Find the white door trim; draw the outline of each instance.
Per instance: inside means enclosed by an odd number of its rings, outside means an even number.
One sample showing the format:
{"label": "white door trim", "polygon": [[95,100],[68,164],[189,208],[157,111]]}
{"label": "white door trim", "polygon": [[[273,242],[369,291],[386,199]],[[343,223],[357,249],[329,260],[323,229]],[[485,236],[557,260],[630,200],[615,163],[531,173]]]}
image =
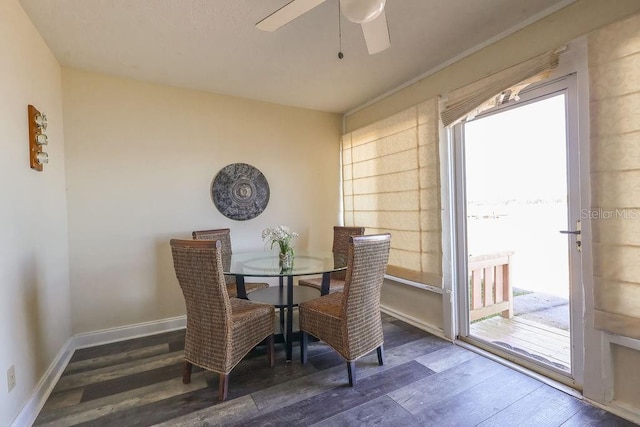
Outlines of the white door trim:
{"label": "white door trim", "polygon": [[[580,143],[578,121],[578,98],[576,77],[574,73],[555,80],[546,81],[522,92],[518,102],[496,108],[477,117],[486,117],[516,106],[520,106],[554,96],[561,92],[565,93],[567,144],[567,174],[569,217],[569,227],[573,229],[576,220],[580,219],[581,203],[581,179],[582,173],[580,154]],[[453,245],[453,265],[450,270],[453,277],[462,278],[467,277],[466,226],[466,207],[464,197],[465,192],[464,157],[461,143],[464,137],[464,124],[458,124],[451,129],[447,148],[451,154],[449,166],[453,171],[448,175],[453,181],[450,207],[453,213],[451,217],[451,233]],[[584,358],[584,333],[583,329],[584,305],[582,276],[583,270],[580,253],[576,251],[575,236],[569,235],[571,240],[569,261],[571,289],[571,313],[572,337],[571,384],[580,387],[583,382]],[[469,310],[455,309],[451,310],[457,314],[457,325],[451,329],[459,336],[464,337],[469,335]],[[468,296],[466,291],[457,292],[454,285],[451,290],[455,296],[455,307],[468,307]],[[556,371],[552,368],[542,367],[542,371]]]}

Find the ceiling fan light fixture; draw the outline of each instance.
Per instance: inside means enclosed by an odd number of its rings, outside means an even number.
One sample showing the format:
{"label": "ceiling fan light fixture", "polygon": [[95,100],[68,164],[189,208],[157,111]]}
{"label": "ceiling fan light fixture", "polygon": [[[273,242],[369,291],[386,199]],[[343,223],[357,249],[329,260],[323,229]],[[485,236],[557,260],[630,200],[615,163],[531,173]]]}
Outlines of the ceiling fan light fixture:
{"label": "ceiling fan light fixture", "polygon": [[343,14],[349,21],[360,24],[371,22],[379,16],[383,11],[385,6],[386,0],[340,0],[340,4]]}

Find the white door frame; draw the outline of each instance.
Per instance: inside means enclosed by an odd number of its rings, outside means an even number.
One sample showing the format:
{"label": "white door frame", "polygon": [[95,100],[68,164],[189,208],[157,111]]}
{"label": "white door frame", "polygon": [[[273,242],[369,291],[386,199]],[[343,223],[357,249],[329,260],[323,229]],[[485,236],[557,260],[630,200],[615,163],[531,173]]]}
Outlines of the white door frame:
{"label": "white door frame", "polygon": [[[464,185],[465,181],[464,170],[464,154],[461,150],[464,126],[457,125],[449,132],[447,144],[451,157],[446,160],[449,167],[444,171],[448,176],[447,182],[453,182],[449,210],[451,215],[448,219],[451,225],[452,247],[450,251],[452,258],[451,272],[452,276],[450,293],[456,296],[452,298],[451,323],[452,337],[464,337],[469,335],[469,312],[465,309],[456,310],[456,307],[464,308],[469,307],[467,292],[457,292],[454,284],[458,282],[457,278],[467,278],[466,227],[466,211]],[[479,116],[484,117],[503,111],[516,105],[520,106],[556,95],[560,92],[566,93],[567,165],[567,174],[569,217],[569,229],[573,228],[581,213],[580,162],[580,141],[578,129],[578,102],[576,76],[572,74],[550,81],[546,81],[522,92],[517,104],[511,103],[494,109]],[[551,377],[579,388],[583,382],[584,356],[584,338],[583,325],[584,305],[582,276],[583,272],[581,255],[576,249],[575,236],[567,235],[571,242],[570,258],[571,308],[570,312],[572,356],[570,377],[561,371],[529,361],[524,365]],[[511,361],[519,357],[509,357]],[[447,305],[446,297],[442,304]]]}

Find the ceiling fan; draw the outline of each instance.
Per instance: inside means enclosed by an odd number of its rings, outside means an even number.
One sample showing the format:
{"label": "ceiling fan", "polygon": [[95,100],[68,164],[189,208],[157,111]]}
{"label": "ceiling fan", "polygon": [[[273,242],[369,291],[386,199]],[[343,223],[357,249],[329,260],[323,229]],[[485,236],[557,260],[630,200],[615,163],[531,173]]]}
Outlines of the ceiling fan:
{"label": "ceiling fan", "polygon": [[[386,0],[339,0],[341,10],[343,15],[351,22],[361,24],[365,40],[369,54],[375,54],[381,52],[390,47],[390,41],[388,27],[384,9]],[[293,0],[257,23],[256,27],[261,30],[272,32],[326,1],[327,0]]]}

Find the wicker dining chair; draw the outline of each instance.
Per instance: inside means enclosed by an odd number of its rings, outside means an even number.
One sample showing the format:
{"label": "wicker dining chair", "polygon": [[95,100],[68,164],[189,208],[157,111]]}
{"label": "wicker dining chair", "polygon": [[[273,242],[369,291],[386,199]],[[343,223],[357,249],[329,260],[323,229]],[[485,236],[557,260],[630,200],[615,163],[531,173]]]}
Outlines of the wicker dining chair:
{"label": "wicker dining chair", "polygon": [[[226,228],[222,229],[218,229],[194,231],[192,233],[193,240],[221,240],[223,261],[225,260],[225,257],[230,258],[232,251],[230,233],[230,229]],[[227,286],[227,290],[230,297],[238,297],[236,282],[234,275],[225,275],[225,282]],[[268,288],[270,284],[253,282],[249,283],[245,282],[245,290],[246,294],[256,291],[260,289]]]}
{"label": "wicker dining chair", "polygon": [[328,344],[346,360],[350,387],[356,385],[355,361],[376,348],[379,366],[384,364],[383,341],[384,341],[380,310],[380,295],[389,256],[390,244],[390,234],[378,234],[380,235],[357,236],[350,237],[347,261],[347,270],[344,291],[333,293],[299,304],[299,319],[301,334],[301,362],[306,363],[308,333]]}
{"label": "wicker dining chair", "polygon": [[[346,258],[348,252],[349,240],[351,236],[360,236],[365,234],[365,227],[356,227],[334,226],[333,235],[333,242],[332,251],[335,256]],[[330,274],[329,293],[341,291],[344,289],[344,286],[346,271],[338,271]],[[312,278],[308,279],[303,279],[299,280],[299,285],[311,287],[321,290],[322,284],[322,278]]]}
{"label": "wicker dining chair", "polygon": [[263,340],[267,340],[267,357],[270,367],[274,366],[274,327],[275,311],[273,306],[236,298],[229,298],[224,281],[220,241],[175,240],[170,240],[176,276],[183,293],[186,305],[187,321],[184,355],[183,383],[189,384],[193,365],[218,373],[219,377],[218,400],[225,400],[227,396],[229,372],[243,359],[245,355]]}

